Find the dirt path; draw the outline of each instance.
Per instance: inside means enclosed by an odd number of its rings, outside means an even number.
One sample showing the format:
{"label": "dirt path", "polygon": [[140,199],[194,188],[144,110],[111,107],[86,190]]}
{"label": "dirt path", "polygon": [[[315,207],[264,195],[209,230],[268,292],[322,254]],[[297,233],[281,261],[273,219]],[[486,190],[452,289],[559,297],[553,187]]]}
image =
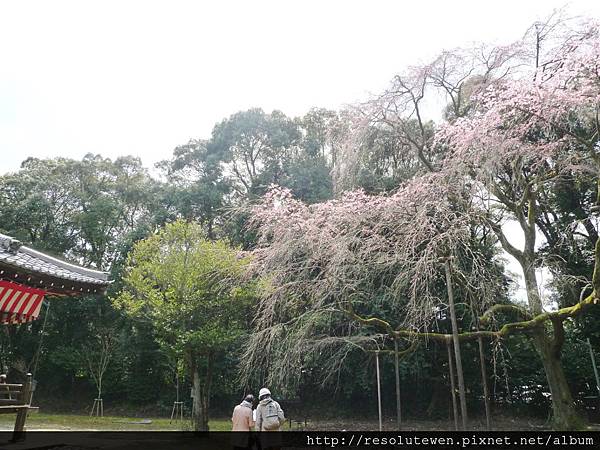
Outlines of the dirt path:
{"label": "dirt path", "polygon": [[[339,431],[343,430],[362,431],[377,431],[379,427],[377,420],[338,419],[309,421],[306,430],[335,430]],[[543,420],[535,418],[519,417],[504,417],[498,416],[492,418],[492,430],[503,431],[537,431],[549,429],[549,425]],[[454,423],[449,421],[439,420],[426,420],[410,419],[403,422],[402,427],[402,431],[454,431]],[[470,418],[469,425],[469,430],[474,430],[485,431],[486,427],[485,418]],[[397,429],[395,419],[386,419],[383,423],[383,431],[393,431]],[[301,429],[305,426],[293,423],[292,429],[297,428]]]}

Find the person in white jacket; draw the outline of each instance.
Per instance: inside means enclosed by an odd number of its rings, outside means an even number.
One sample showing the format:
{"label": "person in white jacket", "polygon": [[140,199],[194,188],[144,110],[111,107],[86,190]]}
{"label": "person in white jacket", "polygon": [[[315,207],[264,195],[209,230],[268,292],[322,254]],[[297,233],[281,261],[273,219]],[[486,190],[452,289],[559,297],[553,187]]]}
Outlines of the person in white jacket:
{"label": "person in white jacket", "polygon": [[271,398],[271,392],[266,388],[262,388],[259,393],[259,404],[256,410],[256,431],[279,431],[285,420],[284,412],[278,402],[277,402]]}

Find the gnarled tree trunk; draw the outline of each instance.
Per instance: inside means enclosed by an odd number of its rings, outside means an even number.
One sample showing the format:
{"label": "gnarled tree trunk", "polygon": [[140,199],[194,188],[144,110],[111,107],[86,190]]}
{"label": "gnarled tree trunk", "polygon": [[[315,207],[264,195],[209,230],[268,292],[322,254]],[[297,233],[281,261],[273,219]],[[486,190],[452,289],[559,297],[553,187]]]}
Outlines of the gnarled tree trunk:
{"label": "gnarled tree trunk", "polygon": [[555,351],[553,343],[546,334],[544,330],[541,329],[535,332],[533,339],[534,344],[542,361],[545,371],[552,398],[553,420],[553,428],[559,430],[573,430],[581,427],[582,423],[582,419],[576,411],[572,396],[563,369],[560,356],[560,352]]}
{"label": "gnarled tree trunk", "polygon": [[[583,420],[577,413],[561,362],[561,351],[564,340],[564,331],[561,320],[553,322],[553,334],[547,331],[545,325],[541,325],[536,329],[532,330],[533,343],[539,355],[545,370],[546,377],[552,398],[553,418],[553,428],[563,430],[573,430],[581,427]],[[517,219],[523,232],[524,238],[523,250],[519,250],[509,243],[506,237],[497,225],[493,228],[497,235],[503,248],[519,262],[523,272],[529,310],[534,317],[543,313],[542,301],[539,292],[539,287],[535,270],[536,256],[536,224],[535,220],[538,210],[535,192],[531,190],[530,185],[522,181],[525,192],[522,199],[519,203],[505,202]],[[499,188],[494,191],[501,198],[506,198]],[[514,173],[519,174],[521,170],[518,166]],[[527,204],[526,213],[522,209]]]}
{"label": "gnarled tree trunk", "polygon": [[[541,359],[545,372],[552,399],[553,419],[553,428],[560,430],[571,430],[580,428],[583,420],[577,413],[561,362],[561,351],[564,338],[562,322],[554,324],[554,335],[550,336],[543,326],[533,332],[533,343]],[[526,260],[520,260],[523,270],[529,305],[535,314],[543,313],[539,294],[536,274],[533,264]]]}

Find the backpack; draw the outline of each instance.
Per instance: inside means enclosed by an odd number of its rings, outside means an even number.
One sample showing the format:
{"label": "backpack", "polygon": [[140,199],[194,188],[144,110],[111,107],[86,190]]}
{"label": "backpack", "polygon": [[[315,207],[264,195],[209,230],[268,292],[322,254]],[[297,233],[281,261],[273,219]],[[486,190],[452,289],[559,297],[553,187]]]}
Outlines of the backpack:
{"label": "backpack", "polygon": [[279,406],[276,402],[272,401],[265,405],[264,406],[263,419],[262,426],[265,430],[270,431],[277,430],[280,426],[279,410],[280,410]]}

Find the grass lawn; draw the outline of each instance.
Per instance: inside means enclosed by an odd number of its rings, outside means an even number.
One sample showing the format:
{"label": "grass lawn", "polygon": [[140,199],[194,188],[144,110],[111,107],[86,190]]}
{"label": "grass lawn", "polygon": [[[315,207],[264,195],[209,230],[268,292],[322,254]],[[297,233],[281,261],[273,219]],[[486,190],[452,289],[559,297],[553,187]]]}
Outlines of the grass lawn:
{"label": "grass lawn", "polygon": [[[28,416],[26,424],[27,430],[80,431],[177,431],[182,430],[191,431],[191,426],[189,418],[180,423],[174,422],[170,425],[169,418],[162,418],[148,417],[147,419],[123,416],[107,416],[100,418],[74,414],[61,414],[33,413]],[[340,419],[334,420],[310,420],[307,430],[355,430],[374,431],[378,429],[377,420],[355,419],[350,418]],[[495,430],[507,430],[536,431],[548,429],[548,424],[542,419],[494,415],[493,424]],[[436,420],[410,419],[404,421],[403,428],[407,431],[441,431],[453,429],[453,422],[446,420]],[[211,419],[209,425],[211,431],[231,431],[231,422],[229,418]],[[0,431],[12,431],[14,426],[15,414],[0,415]],[[485,430],[483,417],[471,418],[470,425],[471,430]],[[395,419],[387,418],[384,422],[384,430],[391,431],[395,429]],[[600,425],[596,424],[587,429],[596,431],[600,430]],[[288,423],[283,426],[284,431],[288,431]],[[144,420],[152,423],[139,424]]]}
{"label": "grass lawn", "polygon": [[[26,426],[28,430],[87,431],[87,430],[120,431],[168,431],[191,430],[191,425],[188,419],[178,423],[174,421],[171,425],[169,418],[153,418],[143,419],[118,416],[90,417],[86,415],[31,413],[27,419]],[[209,422],[210,429],[214,431],[230,431],[232,422],[228,419],[216,419]],[[15,414],[0,415],[0,430],[7,431],[12,430],[15,422]],[[151,423],[139,424],[142,420],[151,421]]]}

